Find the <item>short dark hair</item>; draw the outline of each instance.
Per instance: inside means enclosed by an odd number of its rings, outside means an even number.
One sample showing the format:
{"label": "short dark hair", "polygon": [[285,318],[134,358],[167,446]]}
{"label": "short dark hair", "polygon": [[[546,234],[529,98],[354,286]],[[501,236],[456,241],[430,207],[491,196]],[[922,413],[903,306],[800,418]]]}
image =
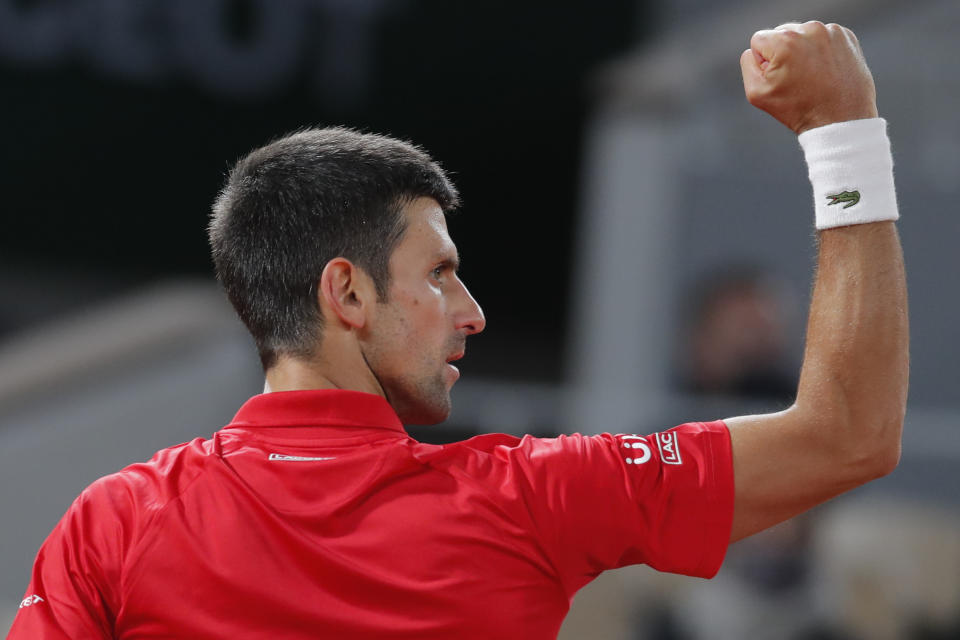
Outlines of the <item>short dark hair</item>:
{"label": "short dark hair", "polygon": [[304,357],[315,351],[324,325],[317,299],[317,283],[326,264],[333,258],[344,257],[370,274],[381,301],[386,300],[390,282],[389,259],[406,228],[403,207],[417,197],[433,198],[445,212],[457,207],[459,195],[441,167],[422,149],[408,142],[340,127],[303,129],[250,152],[236,163],[214,205],[208,231],[216,273],[236,311],[253,336],[265,371],[273,365],[280,354]]}

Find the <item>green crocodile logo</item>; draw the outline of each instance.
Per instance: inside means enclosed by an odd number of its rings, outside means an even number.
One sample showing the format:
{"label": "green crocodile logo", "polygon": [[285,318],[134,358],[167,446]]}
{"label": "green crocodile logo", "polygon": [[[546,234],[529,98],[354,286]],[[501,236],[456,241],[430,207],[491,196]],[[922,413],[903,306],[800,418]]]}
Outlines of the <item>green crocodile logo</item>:
{"label": "green crocodile logo", "polygon": [[844,191],[834,195],[829,195],[825,196],[832,201],[827,204],[829,206],[841,203],[847,203],[841,208],[845,209],[849,208],[857,204],[860,199],[860,195],[859,191]]}

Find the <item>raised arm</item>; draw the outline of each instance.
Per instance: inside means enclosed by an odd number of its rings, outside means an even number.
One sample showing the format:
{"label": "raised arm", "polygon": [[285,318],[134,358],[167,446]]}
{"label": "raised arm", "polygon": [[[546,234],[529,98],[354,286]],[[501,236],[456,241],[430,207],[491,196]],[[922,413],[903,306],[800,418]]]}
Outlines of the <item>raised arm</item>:
{"label": "raised arm", "polygon": [[[906,404],[909,366],[907,300],[902,253],[894,222],[883,221],[833,226],[818,219],[819,254],[803,363],[796,403],[781,413],[727,419],[734,453],[735,505],[731,540],[738,540],[806,510],[841,493],[892,471],[899,459],[901,434]],[[799,134],[834,123],[877,117],[874,83],[854,34],[841,26],[809,22],[756,33],[741,60],[747,99]],[[837,184],[837,192],[857,190],[857,215],[851,214],[851,221],[886,217],[871,208],[895,207],[892,191],[886,203],[870,197],[874,182],[893,179],[868,172],[864,184]],[[858,155],[848,130],[843,141],[848,153],[829,157],[841,164]],[[857,176],[858,167],[831,166],[837,176]],[[831,136],[835,128],[815,131],[814,136]],[[845,207],[855,197],[842,198]]]}

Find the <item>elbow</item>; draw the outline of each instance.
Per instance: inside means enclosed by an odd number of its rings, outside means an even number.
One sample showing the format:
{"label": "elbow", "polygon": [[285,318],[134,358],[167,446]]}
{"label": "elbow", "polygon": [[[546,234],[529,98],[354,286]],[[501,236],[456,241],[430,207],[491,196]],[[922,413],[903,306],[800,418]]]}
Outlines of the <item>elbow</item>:
{"label": "elbow", "polygon": [[861,481],[866,482],[881,478],[892,473],[899,464],[901,456],[901,438],[903,423],[903,418],[883,421],[879,424],[874,422],[876,428],[871,430],[871,446],[865,447],[857,447],[858,452],[854,455],[853,466],[861,470]]}
{"label": "elbow", "polygon": [[808,433],[817,433],[827,439],[821,441],[825,451],[830,451],[831,466],[836,470],[839,483],[846,490],[891,474],[899,464],[901,456],[901,445],[906,403],[889,404],[880,408],[875,401],[853,404],[844,401],[824,402],[821,395],[820,402],[812,405],[799,403],[793,408],[807,417],[802,420],[813,427]]}
{"label": "elbow", "polygon": [[836,468],[845,470],[840,474],[846,487],[851,488],[891,474],[899,464],[901,456],[901,438],[904,420],[902,412],[892,411],[881,414],[875,411],[865,412],[834,412],[820,422],[821,427],[818,431],[829,434],[830,448]]}
{"label": "elbow", "polygon": [[882,413],[874,416],[874,431],[877,450],[874,457],[875,471],[878,478],[891,474],[899,464],[902,451],[902,436],[906,411],[906,393],[900,398],[894,405],[888,405]]}
{"label": "elbow", "polygon": [[901,457],[901,442],[902,422],[901,420],[896,429],[896,436],[877,453],[875,457],[875,468],[876,478],[887,476],[893,472],[899,464]]}
{"label": "elbow", "polygon": [[848,397],[833,406],[842,408],[832,413],[832,417],[841,430],[833,433],[844,433],[842,449],[847,454],[848,468],[855,470],[857,482],[868,482],[891,474],[899,464],[901,457],[901,447],[906,408],[906,394],[879,399],[875,395],[868,398],[859,397],[854,402]]}

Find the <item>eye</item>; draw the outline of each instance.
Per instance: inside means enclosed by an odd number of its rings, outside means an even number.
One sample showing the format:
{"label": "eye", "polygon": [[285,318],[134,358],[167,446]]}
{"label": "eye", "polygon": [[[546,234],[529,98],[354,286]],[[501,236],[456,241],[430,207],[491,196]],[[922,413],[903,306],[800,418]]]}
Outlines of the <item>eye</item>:
{"label": "eye", "polygon": [[438,266],[432,270],[431,275],[435,280],[440,280],[442,277],[444,268],[442,265]]}

